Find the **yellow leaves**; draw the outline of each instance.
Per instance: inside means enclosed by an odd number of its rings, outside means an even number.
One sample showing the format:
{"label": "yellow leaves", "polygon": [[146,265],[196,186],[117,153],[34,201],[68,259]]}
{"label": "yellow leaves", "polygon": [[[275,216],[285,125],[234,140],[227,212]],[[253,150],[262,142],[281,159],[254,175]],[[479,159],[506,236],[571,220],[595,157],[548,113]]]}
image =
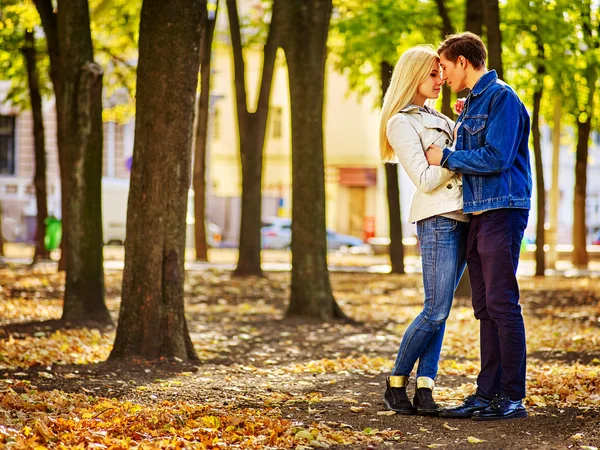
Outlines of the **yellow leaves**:
{"label": "yellow leaves", "polygon": [[351,405],[350,410],[356,413],[359,413],[364,412],[364,407],[356,406],[352,406]]}
{"label": "yellow leaves", "polygon": [[204,416],[206,417],[202,417],[202,421],[205,426],[209,428],[215,429],[219,429],[221,426],[221,422],[219,418],[215,416]]}
{"label": "yellow leaves", "polygon": [[443,427],[451,431],[458,431],[459,429],[460,428],[450,426],[446,421],[443,425]]}
{"label": "yellow leaves", "polygon": [[468,442],[472,444],[476,444],[485,442],[487,441],[471,436],[470,435],[467,439]]}

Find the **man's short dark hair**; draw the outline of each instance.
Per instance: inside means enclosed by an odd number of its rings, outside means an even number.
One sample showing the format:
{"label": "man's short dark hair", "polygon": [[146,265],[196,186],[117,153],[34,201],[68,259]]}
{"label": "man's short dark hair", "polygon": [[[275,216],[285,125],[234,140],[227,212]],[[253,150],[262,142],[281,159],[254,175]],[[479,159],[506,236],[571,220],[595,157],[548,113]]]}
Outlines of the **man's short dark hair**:
{"label": "man's short dark hair", "polygon": [[473,33],[469,32],[450,35],[440,45],[437,50],[437,53],[455,64],[459,56],[462,56],[468,60],[476,70],[485,67],[487,53],[486,48],[480,37]]}

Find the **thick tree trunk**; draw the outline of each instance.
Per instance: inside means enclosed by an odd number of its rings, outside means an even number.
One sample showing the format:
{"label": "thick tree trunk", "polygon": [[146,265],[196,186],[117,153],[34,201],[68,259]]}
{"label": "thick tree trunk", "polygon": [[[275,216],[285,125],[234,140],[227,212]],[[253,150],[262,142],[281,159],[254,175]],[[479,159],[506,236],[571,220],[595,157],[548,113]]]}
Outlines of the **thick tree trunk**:
{"label": "thick tree trunk", "polygon": [[558,224],[558,208],[560,196],[559,181],[561,137],[562,103],[563,100],[561,95],[556,93],[554,104],[554,120],[552,132],[553,157],[552,160],[552,177],[550,193],[549,219],[550,227],[547,234],[549,247],[549,251],[547,255],[547,265],[556,270],[557,255],[556,244],[557,246]]}
{"label": "thick tree trunk", "polygon": [[34,183],[36,195],[37,215],[36,220],[36,241],[33,262],[50,259],[49,251],[45,247],[45,233],[46,227],[45,220],[48,214],[47,209],[46,164],[46,158],[43,117],[42,112],[42,100],[39,88],[36,60],[36,53],[33,32],[26,32],[25,39],[25,45],[23,52],[26,65],[31,104],[34,129],[35,172],[34,179]]}
{"label": "thick tree trunk", "polygon": [[69,136],[65,130],[62,122],[64,113],[63,110],[63,97],[61,92],[62,84],[59,36],[58,23],[56,9],[54,8],[52,0],[33,0],[38,11],[46,37],[48,51],[50,62],[50,75],[54,89],[56,104],[57,140],[61,190],[61,211],[62,231],[60,259],[58,269],[62,271],[66,270],[66,257],[69,247],[68,243],[69,239],[67,227],[68,219],[68,179],[70,170],[68,166],[66,151],[62,143],[64,136]]}
{"label": "thick tree trunk", "polygon": [[582,268],[587,268],[589,260],[586,247],[587,241],[587,230],[585,213],[587,178],[587,165],[589,138],[591,130],[591,116],[586,121],[577,123],[577,140],[576,155],[575,178],[574,207],[573,232],[573,245],[572,262],[575,267]]}
{"label": "thick tree trunk", "polygon": [[245,75],[245,68],[236,0],[227,0],[227,5],[231,34],[234,68],[234,82],[236,93],[236,105],[239,133],[242,177],[241,216],[238,263],[234,275],[239,276],[262,276],[260,261],[261,250],[262,200],[262,181],[264,144],[276,53],[278,45],[277,28],[279,1],[274,0],[272,18],[263,52],[263,66],[256,112],[248,111]]}
{"label": "thick tree trunk", "polygon": [[210,86],[212,45],[218,10],[218,6],[213,15],[206,18],[202,32],[200,55],[201,83],[200,97],[197,105],[193,179],[195,227],[195,252],[197,261],[208,261],[206,233],[206,172],[208,125],[210,110]]}
{"label": "thick tree trunk", "polygon": [[490,69],[495,69],[500,79],[504,79],[503,73],[502,54],[502,42],[500,26],[500,19],[499,0],[482,0],[484,6],[483,10],[484,22],[486,27],[488,54],[488,65]]}
{"label": "thick tree trunk", "polygon": [[[385,164],[386,184],[386,193],[388,205],[388,210],[389,232],[390,237],[389,252],[391,268],[391,273],[401,274],[405,273],[404,258],[404,253],[400,199],[398,167],[394,164]],[[387,62],[383,61],[380,68],[381,72],[381,84],[382,100],[390,83],[393,66]]]}
{"label": "thick tree trunk", "polygon": [[123,276],[122,301],[116,338],[110,359],[139,359],[153,360],[163,357],[174,357],[184,360],[198,360],[189,335],[184,312],[184,275],[185,225],[188,189],[190,180],[191,151],[196,90],[198,77],[202,16],[206,10],[206,2],[144,0],[141,11],[136,102],[136,129],[127,216],[127,239],[125,245],[125,266]]}
{"label": "thick tree trunk", "polygon": [[292,126],[292,270],[291,297],[286,317],[301,316],[329,320],[339,317],[345,317],[332,295],[327,264],[327,248],[325,214],[325,185],[323,135],[324,80],[327,51],[326,45],[332,6],[331,0],[287,0],[283,11],[285,27],[282,32],[282,41],[287,61],[289,77]]}
{"label": "thick tree trunk", "polygon": [[[536,267],[535,276],[544,276],[545,270],[545,253],[544,249],[545,243],[545,230],[544,226],[545,222],[546,202],[545,197],[546,197],[542,159],[541,142],[539,121],[541,100],[542,96],[542,86],[539,86],[534,93],[533,104],[532,127],[533,141],[535,160],[536,180],[537,202],[536,245]],[[541,70],[538,69],[538,75]],[[542,83],[541,77],[539,83]]]}
{"label": "thick tree trunk", "polygon": [[69,238],[66,250],[66,278],[63,319],[68,321],[91,320],[108,323],[112,322],[104,301],[103,244],[101,210],[102,141],[102,69],[94,63],[87,0],[62,0],[58,15],[58,24],[62,83],[61,87],[62,103],[61,127],[64,134],[61,139],[62,150],[69,168],[65,189],[70,193],[68,202],[63,204],[68,220],[62,224]]}

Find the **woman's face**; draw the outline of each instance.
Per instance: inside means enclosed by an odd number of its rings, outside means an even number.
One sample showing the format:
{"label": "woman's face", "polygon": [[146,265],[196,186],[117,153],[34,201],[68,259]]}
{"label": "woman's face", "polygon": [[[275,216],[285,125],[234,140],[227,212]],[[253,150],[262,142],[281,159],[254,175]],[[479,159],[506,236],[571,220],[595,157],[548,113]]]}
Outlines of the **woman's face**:
{"label": "woman's face", "polygon": [[427,77],[418,87],[415,102],[419,104],[424,103],[425,100],[430,99],[438,99],[444,81],[441,74],[441,69],[438,61],[434,61]]}

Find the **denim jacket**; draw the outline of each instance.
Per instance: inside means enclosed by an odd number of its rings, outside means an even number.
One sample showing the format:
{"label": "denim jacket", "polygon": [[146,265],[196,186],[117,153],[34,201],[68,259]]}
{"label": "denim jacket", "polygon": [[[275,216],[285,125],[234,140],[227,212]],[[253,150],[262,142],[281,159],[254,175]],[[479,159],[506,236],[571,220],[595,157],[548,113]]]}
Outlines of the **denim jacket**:
{"label": "denim jacket", "polygon": [[474,213],[493,209],[506,208],[530,209],[530,202],[532,190],[532,181],[528,143],[530,128],[529,116],[524,106],[514,91],[505,83],[497,78],[496,70],[491,70],[481,77],[476,83],[466,101],[464,109],[457,121],[460,125],[457,135],[455,150],[443,148],[442,166],[459,173],[463,174],[464,213]]}

